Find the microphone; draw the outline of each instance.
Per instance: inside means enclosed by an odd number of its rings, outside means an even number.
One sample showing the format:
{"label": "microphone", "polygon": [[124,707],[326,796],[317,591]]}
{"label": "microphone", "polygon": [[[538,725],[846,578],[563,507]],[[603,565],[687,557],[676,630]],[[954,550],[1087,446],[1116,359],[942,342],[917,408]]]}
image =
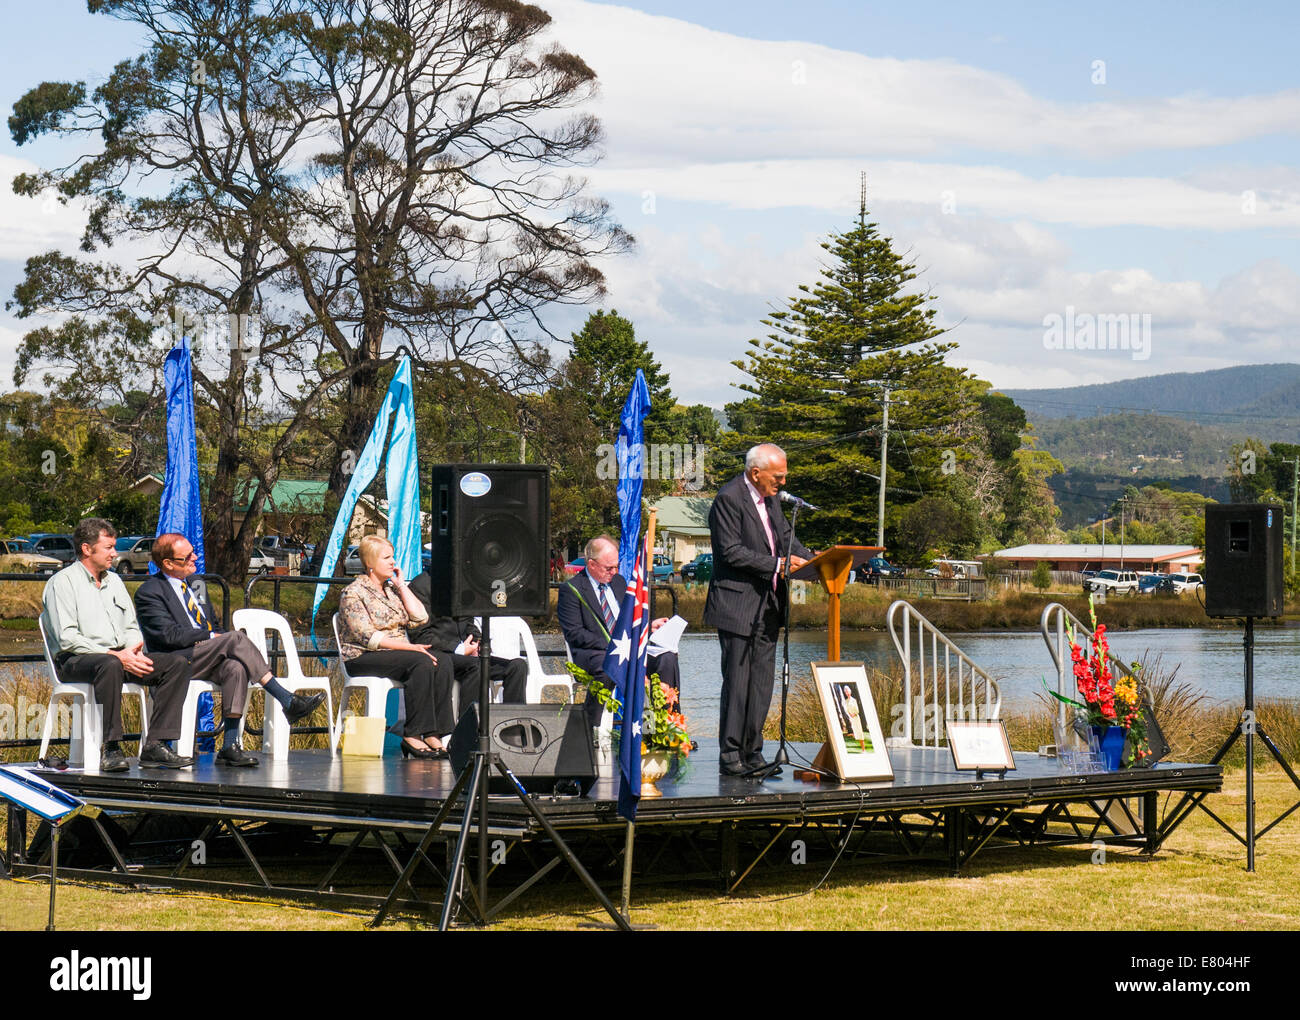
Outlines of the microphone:
{"label": "microphone", "polygon": [[811,504],[806,501],[783,490],[779,492],[779,497],[782,502],[793,505],[801,509],[812,511],[818,511],[820,508]]}

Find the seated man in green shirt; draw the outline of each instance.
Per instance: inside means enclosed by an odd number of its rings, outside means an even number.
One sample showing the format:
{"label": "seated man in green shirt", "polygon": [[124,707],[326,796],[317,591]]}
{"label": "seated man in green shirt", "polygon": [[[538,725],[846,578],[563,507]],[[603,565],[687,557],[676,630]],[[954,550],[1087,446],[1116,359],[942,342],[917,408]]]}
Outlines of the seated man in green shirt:
{"label": "seated man in green shirt", "polygon": [[155,652],[146,656],[132,601],[120,577],[111,570],[115,556],[116,529],[105,519],[87,518],[79,523],[72,538],[79,558],[52,577],[44,588],[41,622],[55,655],[55,665],[62,682],[91,683],[104,717],[101,772],[124,772],[130,767],[122,751],[121,688],[126,676],[153,689],[148,724],[149,743],[141,750],[139,762],[142,768],[184,768],[193,764],[193,758],[177,756],[164,741],[178,739],[183,705],[188,686],[188,664],[183,654]]}

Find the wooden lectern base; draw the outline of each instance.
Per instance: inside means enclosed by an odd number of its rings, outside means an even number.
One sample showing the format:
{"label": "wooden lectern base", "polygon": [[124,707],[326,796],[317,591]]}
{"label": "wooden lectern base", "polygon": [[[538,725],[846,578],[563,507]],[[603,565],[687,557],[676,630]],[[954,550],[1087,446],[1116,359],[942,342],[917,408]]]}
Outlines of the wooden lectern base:
{"label": "wooden lectern base", "polygon": [[812,762],[813,768],[822,770],[822,772],[815,772],[808,769],[795,769],[793,775],[796,780],[819,782],[828,777],[839,779],[832,750],[828,742],[823,744]]}

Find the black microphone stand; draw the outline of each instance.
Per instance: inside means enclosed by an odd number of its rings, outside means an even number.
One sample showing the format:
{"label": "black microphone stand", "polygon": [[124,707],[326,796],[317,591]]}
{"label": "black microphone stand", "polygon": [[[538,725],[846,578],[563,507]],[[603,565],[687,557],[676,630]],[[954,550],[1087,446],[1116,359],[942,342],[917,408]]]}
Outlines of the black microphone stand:
{"label": "black microphone stand", "polygon": [[789,644],[791,594],[790,589],[790,566],[792,547],[800,504],[794,502],[791,522],[783,564],[783,578],[787,586],[783,622],[783,653],[781,706],[779,726],[779,747],[771,763],[750,773],[751,777],[763,780],[780,774],[783,766],[791,764],[787,749],[787,736],[786,732],[788,695],[790,680],[790,667]]}

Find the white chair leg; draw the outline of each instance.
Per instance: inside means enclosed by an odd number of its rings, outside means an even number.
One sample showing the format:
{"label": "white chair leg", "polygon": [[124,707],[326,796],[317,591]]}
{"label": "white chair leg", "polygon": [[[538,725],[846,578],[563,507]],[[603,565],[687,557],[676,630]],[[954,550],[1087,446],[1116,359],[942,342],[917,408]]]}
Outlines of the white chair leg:
{"label": "white chair leg", "polygon": [[180,737],[177,742],[177,754],[182,757],[192,757],[194,753],[198,703],[200,695],[208,688],[192,683],[187,691],[183,706]]}
{"label": "white chair leg", "polygon": [[93,700],[87,699],[83,720],[82,759],[84,771],[98,772],[101,762],[101,748],[103,741],[103,707]]}
{"label": "white chair leg", "polygon": [[[54,731],[60,694],[53,694],[49,701],[43,726],[38,758],[45,758],[49,744],[54,733]],[[81,696],[74,692],[64,692],[75,700]],[[77,740],[77,728],[74,721],[73,728],[73,740]],[[68,753],[72,756],[72,747]]]}

